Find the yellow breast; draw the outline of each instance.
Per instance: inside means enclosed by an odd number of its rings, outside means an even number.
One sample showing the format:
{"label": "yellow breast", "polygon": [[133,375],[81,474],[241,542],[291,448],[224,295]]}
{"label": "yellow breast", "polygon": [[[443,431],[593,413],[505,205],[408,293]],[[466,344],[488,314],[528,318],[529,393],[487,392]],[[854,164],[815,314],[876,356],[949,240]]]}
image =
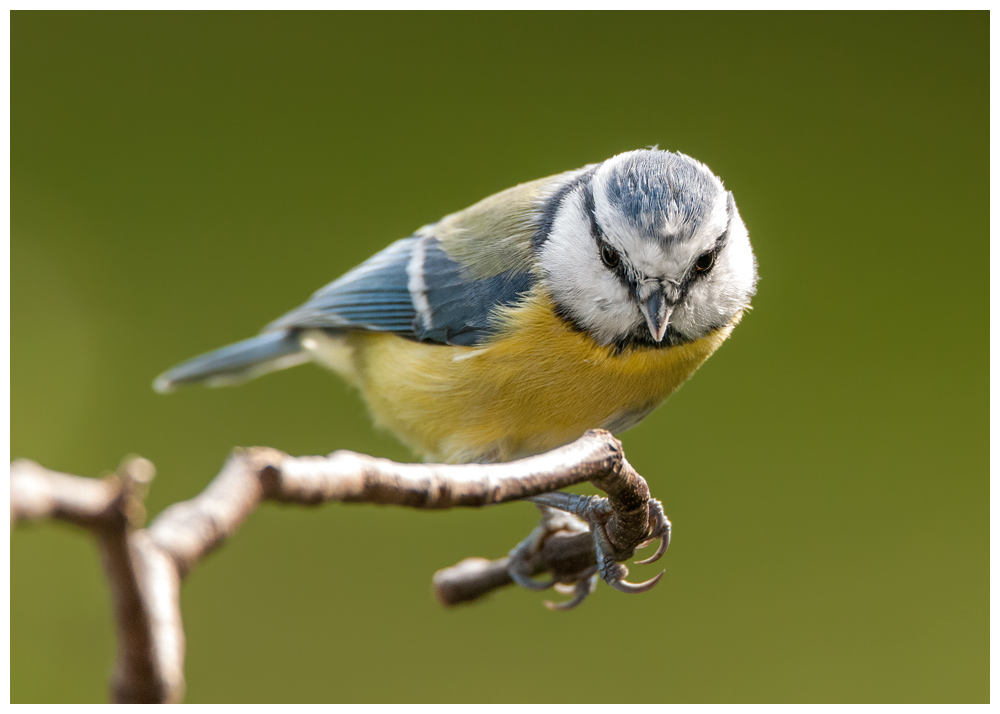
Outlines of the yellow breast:
{"label": "yellow breast", "polygon": [[723,328],[695,342],[670,348],[631,348],[620,352],[601,346],[557,317],[544,293],[535,293],[526,301],[503,312],[497,339],[482,348],[425,344],[387,334],[350,332],[335,342],[317,336],[317,358],[359,386],[377,422],[395,432],[408,445],[429,460],[450,462],[503,461],[545,451],[574,440],[589,428],[625,429],[640,420],[689,378],[729,335],[740,316]]}

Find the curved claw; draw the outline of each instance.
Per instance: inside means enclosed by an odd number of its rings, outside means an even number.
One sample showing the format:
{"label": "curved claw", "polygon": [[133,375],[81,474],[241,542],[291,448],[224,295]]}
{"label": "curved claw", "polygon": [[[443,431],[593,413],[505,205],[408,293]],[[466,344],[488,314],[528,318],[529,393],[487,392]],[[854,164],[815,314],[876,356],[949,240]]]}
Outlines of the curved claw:
{"label": "curved claw", "polygon": [[660,539],[660,544],[655,552],[647,558],[634,561],[634,564],[639,565],[651,564],[660,559],[667,549],[664,539]]}
{"label": "curved claw", "polygon": [[556,582],[553,588],[558,594],[569,596],[576,593],[577,583],[572,583]]}
{"label": "curved claw", "polygon": [[592,593],[596,586],[597,576],[596,572],[588,576],[585,576],[575,584],[575,596],[570,600],[562,602],[544,601],[544,606],[551,610],[564,611],[572,609],[580,604]]}
{"label": "curved claw", "polygon": [[546,581],[537,581],[515,567],[512,566],[508,568],[508,574],[516,584],[527,589],[538,591],[547,589],[551,587],[556,583],[554,579]]}
{"label": "curved claw", "polygon": [[670,545],[671,529],[671,524],[663,512],[662,506],[659,501],[652,500],[650,504],[650,514],[651,518],[655,519],[655,524],[651,530],[651,537],[638,547],[643,548],[650,544],[655,540],[660,541],[656,551],[650,556],[644,560],[634,561],[638,564],[648,564],[656,561],[665,554]]}
{"label": "curved claw", "polygon": [[642,593],[647,592],[657,585],[665,573],[665,571],[661,571],[662,572],[649,580],[642,583],[633,583],[623,580],[608,580],[609,584],[617,590],[624,593],[631,594]]}
{"label": "curved claw", "polygon": [[659,535],[655,538],[645,542],[641,547],[644,547],[654,540],[658,540],[659,544],[656,551],[650,556],[644,559],[635,561],[635,563],[640,565],[653,563],[660,559],[666,552],[669,547],[670,541],[670,532],[669,525],[665,532]]}
{"label": "curved claw", "polygon": [[543,601],[543,605],[547,608],[554,611],[565,611],[573,609],[583,602],[583,601],[589,594],[589,592],[582,595],[578,590],[576,594],[571,600],[560,602],[556,602],[548,600]]}

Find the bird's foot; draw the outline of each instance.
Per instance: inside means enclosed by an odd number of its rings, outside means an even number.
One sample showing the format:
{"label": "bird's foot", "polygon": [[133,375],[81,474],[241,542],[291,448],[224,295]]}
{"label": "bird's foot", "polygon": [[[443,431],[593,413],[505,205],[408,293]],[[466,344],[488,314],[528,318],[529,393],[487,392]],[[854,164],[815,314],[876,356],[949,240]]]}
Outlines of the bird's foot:
{"label": "bird's foot", "polygon": [[[648,527],[645,539],[634,547],[626,548],[616,547],[608,536],[606,526],[615,512],[606,498],[557,492],[530,498],[542,511],[542,519],[538,527],[521,543],[511,551],[508,571],[512,579],[521,586],[535,590],[553,587],[559,592],[574,595],[571,600],[559,603],[545,602],[550,609],[570,609],[581,603],[595,589],[598,576],[617,590],[627,593],[647,592],[659,582],[664,572],[643,583],[633,583],[626,580],[628,568],[620,562],[632,556],[636,548],[643,548],[659,540],[657,549],[650,557],[636,562],[641,565],[655,562],[665,553],[669,545],[671,524],[664,514],[661,502],[649,499]],[[531,578],[538,555],[549,538],[556,534],[575,535],[587,531],[591,533],[595,545],[596,565],[590,564],[572,573],[558,573],[547,581],[537,581]]]}
{"label": "bird's foot", "polygon": [[[571,602],[558,604],[546,601],[546,606],[555,609],[568,609],[578,604],[593,590],[593,585],[584,587],[593,580],[597,569],[594,565],[578,572],[555,575],[544,581],[534,580],[531,576],[535,571],[539,556],[547,540],[555,534],[574,535],[588,532],[589,528],[584,521],[569,513],[539,504],[538,508],[542,515],[539,525],[520,543],[510,551],[508,572],[512,580],[520,586],[533,590],[542,590],[553,587],[560,592],[564,592],[569,587],[577,595]],[[583,589],[587,591],[580,594]]]}

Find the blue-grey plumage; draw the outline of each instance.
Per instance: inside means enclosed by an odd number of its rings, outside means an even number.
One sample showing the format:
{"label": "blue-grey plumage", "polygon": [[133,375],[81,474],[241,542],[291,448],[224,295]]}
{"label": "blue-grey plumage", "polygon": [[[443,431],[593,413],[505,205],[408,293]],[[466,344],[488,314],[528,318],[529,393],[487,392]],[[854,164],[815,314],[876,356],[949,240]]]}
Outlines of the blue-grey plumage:
{"label": "blue-grey plumage", "polygon": [[460,264],[449,256],[437,238],[429,235],[400,240],[316,293],[303,305],[270,324],[265,330],[315,328],[338,329],[361,329],[378,332],[390,332],[422,341],[452,345],[474,345],[489,334],[491,313],[497,308],[514,303],[533,286],[535,278],[531,272],[510,270],[489,277],[477,278],[468,276]]}
{"label": "blue-grey plumage", "polygon": [[[615,171],[609,174],[606,184],[607,202],[629,221],[630,225],[650,238],[661,240],[687,240],[695,234],[709,214],[713,204],[722,191],[721,185],[710,172],[703,171],[701,166],[687,157],[666,152],[634,152]],[[672,225],[671,231],[663,230],[663,224]]]}
{"label": "blue-grey plumage", "polygon": [[293,366],[309,359],[302,353],[298,337],[293,331],[283,330],[276,332],[268,332],[191,359],[173,368],[159,377],[153,384],[156,391],[167,392],[180,385],[201,382],[205,382],[215,386],[238,383],[267,372]]}
{"label": "blue-grey plumage", "polygon": [[303,328],[362,329],[373,331],[406,334],[412,331],[416,312],[408,287],[407,266],[413,261],[413,250],[420,239],[411,237],[396,242],[338,279],[318,291],[304,304],[268,325],[265,331]]}
{"label": "blue-grey plumage", "polygon": [[306,303],[267,326],[261,335],[185,362],[155,380],[159,392],[187,383],[228,384],[311,359],[332,368],[360,388],[377,419],[426,456],[454,461],[506,459],[556,446],[593,427],[624,428],[637,422],[680,384],[728,335],[755,291],[756,266],[745,229],[730,195],[706,166],[681,154],[647,149],[619,155],[605,162],[510,188],[399,240],[313,295]]}

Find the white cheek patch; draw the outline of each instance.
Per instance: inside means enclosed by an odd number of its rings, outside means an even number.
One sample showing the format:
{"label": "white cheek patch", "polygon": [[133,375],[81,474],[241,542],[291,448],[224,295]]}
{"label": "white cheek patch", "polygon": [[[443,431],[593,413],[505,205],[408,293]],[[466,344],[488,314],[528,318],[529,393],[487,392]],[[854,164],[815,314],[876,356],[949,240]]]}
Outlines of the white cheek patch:
{"label": "white cheek patch", "polygon": [[[691,253],[695,257],[715,247],[718,240],[727,230],[730,226],[730,219],[728,207],[728,193],[723,190],[719,181],[720,192],[716,198],[709,214],[693,240]],[[734,219],[739,220],[735,215]]]}
{"label": "white cheek patch", "polygon": [[728,323],[735,315],[747,307],[755,291],[757,277],[756,265],[745,226],[736,212],[730,226],[728,240],[721,251],[711,272],[702,278],[692,287],[682,305],[675,311],[672,323],[683,335],[693,338]]}
{"label": "white cheek patch", "polygon": [[565,310],[599,342],[610,343],[629,331],[636,322],[637,314],[627,291],[618,279],[602,263],[597,246],[590,232],[590,222],[580,190],[575,190],[565,198],[555,218],[551,232],[542,249],[541,262],[546,274],[546,284],[556,303]]}

